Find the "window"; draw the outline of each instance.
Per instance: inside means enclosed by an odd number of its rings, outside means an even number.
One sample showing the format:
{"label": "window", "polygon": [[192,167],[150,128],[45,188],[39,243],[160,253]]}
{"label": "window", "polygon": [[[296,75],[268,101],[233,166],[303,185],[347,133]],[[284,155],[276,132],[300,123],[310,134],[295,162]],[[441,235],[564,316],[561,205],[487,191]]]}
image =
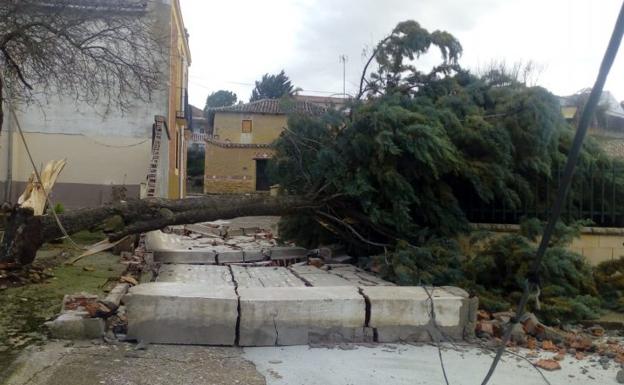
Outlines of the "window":
{"label": "window", "polygon": [[180,134],[181,134],[180,130],[176,133],[175,142],[175,168],[179,170],[181,165],[181,159],[180,152],[181,140]]}
{"label": "window", "polygon": [[252,120],[242,120],[242,133],[251,133],[252,131]]}

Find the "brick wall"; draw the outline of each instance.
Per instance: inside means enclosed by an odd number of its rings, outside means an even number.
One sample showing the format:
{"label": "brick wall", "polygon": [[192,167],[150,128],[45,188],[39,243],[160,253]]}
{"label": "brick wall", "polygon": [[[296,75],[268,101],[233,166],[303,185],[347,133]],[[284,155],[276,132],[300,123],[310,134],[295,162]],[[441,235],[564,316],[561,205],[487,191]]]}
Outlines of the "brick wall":
{"label": "brick wall", "polygon": [[268,148],[224,147],[208,142],[206,145],[206,156],[204,186],[204,193],[242,193],[255,192],[256,182],[255,178],[256,172],[256,159],[264,159],[269,158],[274,154],[273,150]]}

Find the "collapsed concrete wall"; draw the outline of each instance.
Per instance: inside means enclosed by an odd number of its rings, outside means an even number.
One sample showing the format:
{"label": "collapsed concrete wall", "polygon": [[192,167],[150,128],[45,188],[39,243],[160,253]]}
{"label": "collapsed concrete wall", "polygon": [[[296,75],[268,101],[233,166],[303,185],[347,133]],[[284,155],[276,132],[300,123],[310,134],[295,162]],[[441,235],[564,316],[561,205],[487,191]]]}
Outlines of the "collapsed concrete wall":
{"label": "collapsed concrete wall", "polygon": [[[312,266],[280,267],[255,267],[177,264],[163,266],[154,281],[133,287],[125,298],[128,317],[128,337],[146,342],[158,343],[255,346],[267,346],[351,342],[429,341],[441,338],[459,340],[473,333],[478,301],[459,288],[397,287],[350,265],[328,265],[326,270]],[[314,279],[301,279],[303,275],[314,276]],[[320,286],[312,286],[312,282],[319,282]]]}

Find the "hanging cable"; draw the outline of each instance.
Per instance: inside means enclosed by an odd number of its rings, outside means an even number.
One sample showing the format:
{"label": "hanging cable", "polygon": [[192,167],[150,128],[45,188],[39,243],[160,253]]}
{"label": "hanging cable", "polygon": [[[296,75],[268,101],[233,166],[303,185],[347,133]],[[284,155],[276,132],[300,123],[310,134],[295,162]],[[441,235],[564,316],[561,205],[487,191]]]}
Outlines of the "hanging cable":
{"label": "hanging cable", "polygon": [[512,330],[523,314],[531,293],[538,290],[540,283],[540,275],[541,263],[553,232],[560,216],[576,165],[578,161],[583,142],[590,123],[600,99],[608,75],[617,54],[624,32],[624,3],[623,3],[605,53],[595,82],[578,124],[577,130],[567,159],[562,180],[558,190],[551,213],[525,283],[523,294],[519,302],[516,313],[509,324],[499,348],[486,376],[481,385],[486,385],[492,376],[510,339]]}

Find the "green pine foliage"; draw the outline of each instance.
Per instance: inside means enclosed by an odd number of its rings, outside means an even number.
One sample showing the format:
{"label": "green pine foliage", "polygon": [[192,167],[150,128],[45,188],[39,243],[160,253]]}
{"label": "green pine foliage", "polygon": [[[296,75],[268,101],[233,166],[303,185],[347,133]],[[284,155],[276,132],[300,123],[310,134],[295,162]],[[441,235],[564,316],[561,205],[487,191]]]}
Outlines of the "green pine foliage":
{"label": "green pine foliage", "polygon": [[[478,294],[484,307],[491,310],[508,310],[520,296],[529,264],[535,253],[535,242],[542,224],[535,220],[524,222],[522,234],[484,240],[485,248],[476,256],[463,255],[455,240],[461,234],[469,232],[466,210],[476,204],[489,205],[502,202],[507,208],[517,208],[528,202],[541,209],[551,206],[555,191],[535,191],[536,181],[553,180],[565,161],[575,130],[562,118],[558,99],[545,88],[528,86],[500,71],[477,76],[459,67],[456,62],[462,51],[460,43],[449,33],[442,31],[429,32],[414,21],[400,23],[388,37],[380,42],[373,54],[377,67],[363,83],[362,98],[356,100],[344,111],[331,111],[321,117],[291,116],[287,128],[275,143],[276,153],[271,163],[272,178],[289,193],[306,196],[317,205],[308,211],[283,220],[280,227],[281,236],[305,246],[342,242],[353,255],[380,255],[376,263],[385,276],[401,284],[458,284]],[[570,241],[581,224],[572,227],[560,225],[542,266],[544,279],[540,299],[541,311],[532,305],[550,323],[595,316],[601,303],[591,269],[580,256],[561,247]],[[588,169],[613,163],[590,138],[584,147],[579,164]],[[426,74],[416,68],[415,60],[434,46],[442,52],[442,62]],[[576,180],[592,177],[591,172],[577,174]],[[624,175],[610,182],[624,185]],[[573,187],[571,199],[582,199]]]}

